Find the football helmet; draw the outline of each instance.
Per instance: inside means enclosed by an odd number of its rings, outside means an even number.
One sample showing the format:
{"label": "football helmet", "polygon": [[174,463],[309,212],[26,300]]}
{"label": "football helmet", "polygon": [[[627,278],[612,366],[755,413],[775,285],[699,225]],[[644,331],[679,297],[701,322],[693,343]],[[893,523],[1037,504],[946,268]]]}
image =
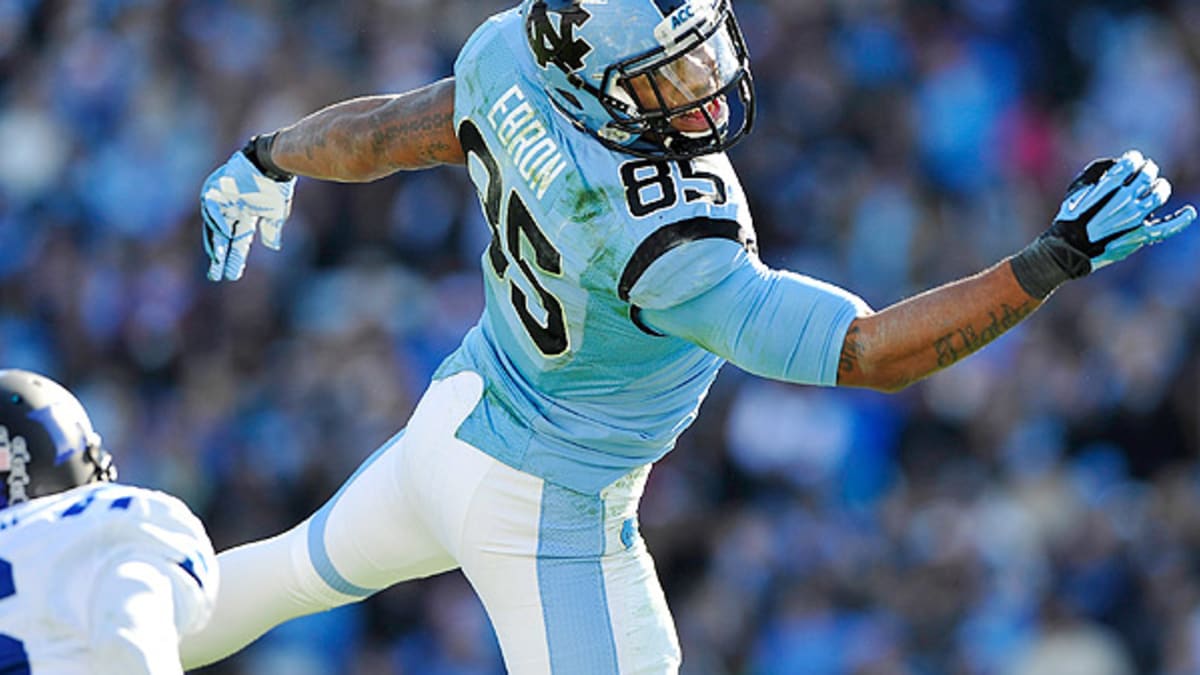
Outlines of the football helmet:
{"label": "football helmet", "polygon": [[100,439],[82,405],[67,389],[50,379],[29,371],[14,369],[0,369],[0,508],[88,483],[115,480],[116,470],[110,454],[102,448]]}
{"label": "football helmet", "polygon": [[684,159],[729,149],[753,128],[755,101],[746,45],[729,0],[522,0],[521,12],[527,40],[541,85],[554,105],[578,126],[609,147],[638,156],[667,159]]}

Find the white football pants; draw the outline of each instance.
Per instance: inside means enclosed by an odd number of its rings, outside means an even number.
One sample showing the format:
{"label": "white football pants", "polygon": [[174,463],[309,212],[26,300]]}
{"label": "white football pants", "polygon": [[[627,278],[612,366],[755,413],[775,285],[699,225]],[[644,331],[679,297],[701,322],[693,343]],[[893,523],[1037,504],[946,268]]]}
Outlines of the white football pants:
{"label": "white football pants", "polygon": [[433,383],[418,405],[407,427],[377,450],[321,509],[301,524],[278,536],[231,549],[218,555],[222,582],[215,611],[205,630],[183,640],[184,666],[193,668],[224,658],[288,619],[356,601],[400,581],[428,576],[460,567],[479,596],[496,631],[509,673],[524,675],[659,674],[677,672],[681,657],[675,630],[652,561],[637,530],[636,511],[650,466],[640,467],[594,496],[567,490],[507,466],[453,435],[482,397],[482,380],[476,373],[466,372]]}

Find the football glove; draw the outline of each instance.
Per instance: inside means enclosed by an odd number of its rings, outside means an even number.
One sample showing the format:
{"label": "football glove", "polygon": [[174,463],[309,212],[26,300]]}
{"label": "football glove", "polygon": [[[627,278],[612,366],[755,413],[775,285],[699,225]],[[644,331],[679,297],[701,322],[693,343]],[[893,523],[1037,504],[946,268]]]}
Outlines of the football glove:
{"label": "football glove", "polygon": [[276,180],[264,174],[248,157],[244,149],[233,154],[227,162],[210,174],[203,184],[201,192],[201,211],[204,224],[204,246],[210,262],[207,278],[212,281],[240,279],[243,274],[250,245],[257,230],[264,245],[274,250],[280,249],[282,228],[289,213],[296,179],[293,175],[285,180]]}
{"label": "football glove", "polygon": [[1190,204],[1163,218],[1152,219],[1151,214],[1169,200],[1171,184],[1159,175],[1158,165],[1133,149],[1116,159],[1108,158],[1093,160],[1071,183],[1051,227],[1011,260],[1013,272],[1024,289],[1033,297],[1044,298],[1064,281],[1084,276],[1107,265],[1124,259],[1145,245],[1159,242],[1182,231],[1196,219],[1197,210]]}

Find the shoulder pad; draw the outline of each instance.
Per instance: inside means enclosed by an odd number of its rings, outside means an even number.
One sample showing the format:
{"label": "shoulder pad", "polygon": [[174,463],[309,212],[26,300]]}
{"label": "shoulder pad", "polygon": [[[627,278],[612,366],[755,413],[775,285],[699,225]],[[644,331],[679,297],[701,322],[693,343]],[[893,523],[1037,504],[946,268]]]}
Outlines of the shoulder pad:
{"label": "shoulder pad", "polygon": [[636,249],[622,272],[618,285],[618,294],[621,299],[639,307],[649,309],[664,309],[690,300],[722,280],[739,265],[756,256],[756,246],[752,231],[735,221],[696,218],[663,226],[646,238]]}

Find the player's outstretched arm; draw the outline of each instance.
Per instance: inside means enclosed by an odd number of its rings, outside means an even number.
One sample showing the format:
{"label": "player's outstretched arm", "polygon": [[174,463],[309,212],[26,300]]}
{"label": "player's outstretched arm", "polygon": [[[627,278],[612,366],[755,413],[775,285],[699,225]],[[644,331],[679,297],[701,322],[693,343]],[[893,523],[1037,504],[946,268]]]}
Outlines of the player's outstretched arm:
{"label": "player's outstretched arm", "polygon": [[464,164],[465,158],[454,132],[454,79],[448,78],[422,88],[401,94],[361,97],[334,104],[276,132],[269,147],[259,152],[259,159],[287,173],[333,181],[352,182],[370,181],[398,171],[420,169],[442,164]]}
{"label": "player's outstretched arm", "polygon": [[958,361],[983,347],[1017,324],[1040,306],[1041,300],[1031,296],[1023,289],[1013,274],[1010,260],[1007,260],[977,275],[935,288],[852,322],[844,340],[839,364],[837,385],[896,391]]}
{"label": "player's outstretched arm", "polygon": [[958,361],[994,340],[1033,312],[1052,291],[1067,280],[1081,277],[1103,266],[1122,260],[1146,244],[1156,243],[1180,232],[1195,220],[1197,213],[1191,204],[1162,219],[1151,219],[1151,213],[1167,202],[1172,188],[1158,173],[1158,166],[1134,150],[1119,158],[1093,161],[1072,183],[1051,227],[1020,253],[975,276],[942,286],[855,320],[845,335],[837,384],[894,391]]}
{"label": "player's outstretched arm", "polygon": [[426,168],[440,164],[464,164],[465,159],[453,127],[454,79],[448,78],[422,88],[400,94],[356,98],[326,107],[283,129],[256,136],[207,177],[201,189],[201,211],[204,224],[204,246],[210,260],[208,278],[213,281],[240,279],[244,270],[249,249],[256,230],[267,247],[280,249],[282,228],[290,212],[297,175],[341,182],[366,182],[402,170]]}

